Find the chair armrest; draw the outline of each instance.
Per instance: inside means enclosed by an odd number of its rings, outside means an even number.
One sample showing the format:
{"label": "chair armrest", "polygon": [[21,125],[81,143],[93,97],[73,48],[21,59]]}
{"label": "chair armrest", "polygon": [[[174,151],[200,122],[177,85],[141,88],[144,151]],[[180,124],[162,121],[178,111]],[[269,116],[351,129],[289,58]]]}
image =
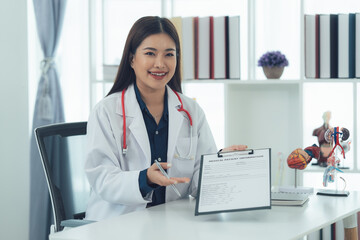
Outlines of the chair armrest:
{"label": "chair armrest", "polygon": [[73,218],[76,219],[84,219],[85,217],[85,212],[83,212],[79,213],[73,214]]}
{"label": "chair armrest", "polygon": [[85,220],[73,219],[69,219],[67,220],[61,221],[61,224],[60,225],[64,227],[76,227],[88,224],[95,222],[97,221]]}

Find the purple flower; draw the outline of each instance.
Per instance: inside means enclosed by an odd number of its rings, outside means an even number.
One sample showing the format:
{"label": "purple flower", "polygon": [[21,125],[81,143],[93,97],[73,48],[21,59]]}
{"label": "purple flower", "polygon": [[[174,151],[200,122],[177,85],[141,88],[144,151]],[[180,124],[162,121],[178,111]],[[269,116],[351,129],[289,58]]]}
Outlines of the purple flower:
{"label": "purple flower", "polygon": [[289,65],[288,61],[284,55],[279,51],[272,51],[270,52],[264,53],[258,61],[258,66],[265,67],[284,67]]}

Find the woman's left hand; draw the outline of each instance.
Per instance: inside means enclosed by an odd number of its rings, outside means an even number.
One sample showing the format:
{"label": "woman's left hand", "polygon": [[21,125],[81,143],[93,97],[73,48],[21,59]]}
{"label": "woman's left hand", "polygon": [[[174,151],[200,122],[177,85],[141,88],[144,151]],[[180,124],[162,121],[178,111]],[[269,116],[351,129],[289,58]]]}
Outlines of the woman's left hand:
{"label": "woman's left hand", "polygon": [[245,150],[249,147],[246,145],[233,145],[228,147],[227,147],[223,149],[222,148],[222,152],[237,151]]}

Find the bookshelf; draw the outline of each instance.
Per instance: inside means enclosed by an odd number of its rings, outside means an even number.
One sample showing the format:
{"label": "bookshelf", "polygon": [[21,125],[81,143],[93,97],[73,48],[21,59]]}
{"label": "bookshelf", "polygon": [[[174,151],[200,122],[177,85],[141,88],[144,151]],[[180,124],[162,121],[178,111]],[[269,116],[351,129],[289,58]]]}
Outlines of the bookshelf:
{"label": "bookshelf", "polygon": [[[346,111],[351,113],[351,120],[345,123],[351,132],[352,136],[357,136],[360,110],[357,95],[359,91],[359,79],[306,79],[304,75],[304,14],[327,13],[344,10],[344,6],[351,5],[351,12],[360,12],[360,4],[353,0],[346,0],[348,3],[339,3],[335,0],[325,1],[296,0],[292,1],[280,0],[269,1],[261,0],[245,0],[241,1],[233,0],[224,0],[224,9],[218,9],[219,15],[241,15],[241,78],[236,80],[231,79],[205,80],[189,80],[183,81],[183,86],[194,83],[209,84],[222,84],[224,108],[224,145],[239,143],[245,143],[254,148],[263,147],[272,147],[272,170],[273,182],[279,167],[278,152],[282,152],[284,157],[285,169],[283,184],[293,184],[295,172],[286,166],[286,158],[289,153],[296,148],[309,146],[313,143],[317,143],[317,139],[311,136],[313,129],[322,122],[321,116],[324,110],[328,110],[326,106],[319,104],[319,96],[309,96],[310,89],[316,86],[321,96],[325,96],[328,84],[351,85],[350,90],[341,94],[351,95],[351,104],[339,97],[339,104],[344,106],[336,108],[334,114],[341,113],[342,117],[334,117],[332,124],[344,123],[343,117],[349,115]],[[161,15],[167,17],[216,15],[212,12],[200,12],[206,1],[207,9],[212,9],[211,5],[219,1],[209,1],[199,0],[195,1],[175,0],[158,0],[162,3]],[[290,66],[285,68],[283,76],[278,80],[266,80],[261,68],[256,64],[259,57],[265,52],[278,49],[287,56]],[[92,68],[98,70],[92,74],[92,85],[102,85],[101,90],[96,87],[92,88],[95,95],[105,94],[112,84],[111,75],[105,78],[101,78],[103,65]],[[350,172],[355,174],[359,172],[359,165],[356,160],[358,155],[357,150],[359,139],[352,137],[353,146],[350,155],[353,161]],[[322,173],[325,169],[310,166],[304,171],[299,171],[299,183],[308,172]],[[319,107],[318,113],[313,113],[310,109]],[[107,67],[105,74],[115,70]],[[182,5],[186,2],[187,6],[185,10],[181,10]],[[93,97],[92,105],[97,101],[97,97]],[[341,108],[346,108],[345,114],[339,110]],[[312,98],[314,102],[314,108],[310,103]],[[90,58],[95,59],[97,55],[93,54]]]}
{"label": "bookshelf", "polygon": [[[359,173],[357,145],[359,141],[357,137],[359,107],[357,96],[359,92],[359,79],[354,78],[348,79],[307,79],[304,75],[305,69],[304,58],[304,14],[313,14],[320,10],[312,10],[312,1],[301,0],[294,3],[299,7],[297,16],[299,20],[297,29],[300,40],[298,44],[299,54],[296,61],[291,61],[296,63],[297,73],[289,78],[283,78],[279,80],[262,80],[260,69],[256,69],[256,62],[254,56],[258,56],[256,48],[259,37],[256,29],[248,28],[248,42],[256,44],[250,44],[247,59],[249,63],[247,78],[239,80],[220,80],[224,84],[225,114],[225,145],[245,142],[251,146],[271,146],[273,150],[272,154],[273,162],[273,177],[278,169],[277,152],[283,152],[285,157],[294,149],[300,147],[304,148],[318,142],[316,138],[311,136],[312,131],[316,126],[309,129],[309,121],[305,118],[315,118],[315,115],[309,117],[309,109],[313,107],[308,103],[309,88],[316,87],[322,96],[326,95],[327,87],[339,85],[339,89],[347,89],[341,94],[335,95],[333,90],[330,95],[340,100],[341,109],[336,106],[334,111],[343,117],[335,117],[333,124],[344,124],[351,129],[353,147],[346,157],[352,160],[345,164],[351,168],[345,172],[355,175]],[[304,171],[300,171],[299,178],[300,182],[305,178],[311,176],[306,173],[317,173],[321,175],[325,169],[317,166],[310,166]],[[293,170],[286,168],[284,183],[288,184],[293,182]],[[249,4],[248,14],[257,15],[256,4]],[[328,9],[324,12],[343,11],[345,9],[337,9],[338,3],[332,1],[333,9]],[[252,23],[257,26],[255,16],[248,16],[249,27]],[[360,5],[349,5],[353,7],[348,12],[360,11]],[[336,105],[330,98],[328,106],[330,108]],[[327,109],[320,110],[317,118],[321,120],[320,115]],[[352,120],[347,122],[344,116]],[[318,5],[313,7],[323,10]],[[275,135],[278,142],[273,141]],[[213,81],[204,81],[208,84]],[[325,108],[319,105],[319,109]],[[346,101],[340,99],[345,97]],[[321,177],[317,181],[321,182]]]}

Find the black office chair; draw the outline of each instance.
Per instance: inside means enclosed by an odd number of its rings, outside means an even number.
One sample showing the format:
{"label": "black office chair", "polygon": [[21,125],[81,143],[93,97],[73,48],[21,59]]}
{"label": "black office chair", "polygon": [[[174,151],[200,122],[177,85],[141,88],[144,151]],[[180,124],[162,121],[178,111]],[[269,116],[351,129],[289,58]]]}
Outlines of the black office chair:
{"label": "black office chair", "polygon": [[66,227],[74,227],[90,223],[91,221],[82,220],[85,216],[85,212],[90,192],[90,188],[83,167],[85,157],[86,137],[86,130],[87,122],[76,122],[74,123],[63,123],[55,124],[39,127],[35,129],[35,134],[48,187],[52,206],[54,221],[54,225],[51,232],[56,232],[61,231]]}

